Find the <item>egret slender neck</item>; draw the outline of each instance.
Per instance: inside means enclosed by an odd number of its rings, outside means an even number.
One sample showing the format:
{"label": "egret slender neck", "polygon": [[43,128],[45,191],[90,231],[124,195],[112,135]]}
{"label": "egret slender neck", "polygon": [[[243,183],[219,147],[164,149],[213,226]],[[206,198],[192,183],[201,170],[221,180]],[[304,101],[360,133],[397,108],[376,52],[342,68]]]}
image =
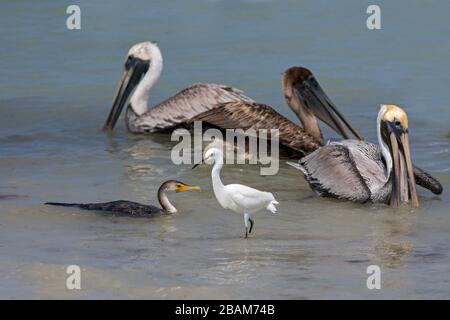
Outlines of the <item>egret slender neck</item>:
{"label": "egret slender neck", "polygon": [[163,210],[169,213],[176,213],[177,211],[177,210],[170,202],[162,186],[161,186],[158,191],[158,200]]}
{"label": "egret slender neck", "polygon": [[152,46],[150,50],[151,52],[151,59],[149,69],[139,83],[134,92],[130,100],[131,107],[136,114],[141,115],[148,110],[148,102],[149,98],[150,90],[155,84],[158,80],[162,71],[163,65],[163,59],[160,51],[157,46]]}
{"label": "egret slender neck", "polygon": [[216,152],[214,158],[214,164],[211,175],[212,177],[212,181],[214,193],[216,194],[216,197],[221,194],[223,189],[224,189],[224,185],[221,180],[220,175],[221,170],[224,164],[223,155],[222,153],[218,152]]}

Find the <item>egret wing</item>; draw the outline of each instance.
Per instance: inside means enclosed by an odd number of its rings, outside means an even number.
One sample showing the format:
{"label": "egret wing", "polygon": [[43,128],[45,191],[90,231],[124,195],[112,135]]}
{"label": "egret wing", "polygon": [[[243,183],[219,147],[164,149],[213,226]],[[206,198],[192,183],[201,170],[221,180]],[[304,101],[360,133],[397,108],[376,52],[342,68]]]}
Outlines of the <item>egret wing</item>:
{"label": "egret wing", "polygon": [[232,184],[225,187],[229,193],[231,198],[239,207],[244,208],[250,211],[253,210],[257,210],[266,207],[270,201],[275,200],[272,194],[268,192],[261,191],[250,187],[238,184]]}

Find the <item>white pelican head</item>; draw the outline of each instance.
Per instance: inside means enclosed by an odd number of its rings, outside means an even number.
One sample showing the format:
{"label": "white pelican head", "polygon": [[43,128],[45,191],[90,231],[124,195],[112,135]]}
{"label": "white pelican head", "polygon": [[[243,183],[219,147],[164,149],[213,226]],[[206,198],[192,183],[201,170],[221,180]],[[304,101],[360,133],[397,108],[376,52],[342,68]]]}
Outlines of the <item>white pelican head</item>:
{"label": "white pelican head", "polygon": [[124,72],[115,98],[106,122],[104,126],[104,130],[112,130],[116,123],[126,103],[130,97],[130,105],[139,116],[147,110],[147,102],[150,89],[158,79],[162,71],[163,61],[161,53],[156,43],[146,41],[132,46],[129,50],[124,66]]}
{"label": "white pelican head", "polygon": [[152,59],[153,53],[152,53],[157,47],[157,43],[155,42],[146,41],[144,42],[138,43],[134,45],[129,49],[128,53],[128,57],[132,56],[133,57],[138,58],[144,61],[151,61]]}
{"label": "white pelican head", "polygon": [[382,105],[377,119],[378,129],[378,137],[383,156],[386,162],[388,178],[392,178],[392,184],[391,205],[396,206],[402,202],[409,202],[410,198],[413,207],[419,207],[419,202],[416,190],[416,186],[413,169],[413,165],[410,152],[408,132],[409,128],[408,118],[404,110],[398,106],[392,105]]}

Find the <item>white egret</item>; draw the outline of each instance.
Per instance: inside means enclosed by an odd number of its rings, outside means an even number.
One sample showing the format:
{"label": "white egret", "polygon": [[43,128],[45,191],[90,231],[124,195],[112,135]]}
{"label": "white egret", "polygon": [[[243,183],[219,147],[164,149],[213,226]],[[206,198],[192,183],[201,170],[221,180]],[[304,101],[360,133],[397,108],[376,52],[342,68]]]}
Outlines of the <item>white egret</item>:
{"label": "white egret", "polygon": [[[251,218],[252,214],[264,209],[268,210],[272,213],[276,213],[277,209],[275,205],[280,204],[275,199],[272,193],[262,191],[240,184],[234,184],[224,185],[221,180],[220,173],[224,163],[223,157],[223,153],[220,149],[212,148],[207,150],[204,157],[204,161],[207,162],[214,160],[214,165],[211,172],[213,188],[214,193],[219,203],[224,209],[228,209],[240,214],[243,214],[245,226],[245,238],[248,238],[248,234],[252,232],[254,222]],[[196,164],[193,168],[197,166]]]}

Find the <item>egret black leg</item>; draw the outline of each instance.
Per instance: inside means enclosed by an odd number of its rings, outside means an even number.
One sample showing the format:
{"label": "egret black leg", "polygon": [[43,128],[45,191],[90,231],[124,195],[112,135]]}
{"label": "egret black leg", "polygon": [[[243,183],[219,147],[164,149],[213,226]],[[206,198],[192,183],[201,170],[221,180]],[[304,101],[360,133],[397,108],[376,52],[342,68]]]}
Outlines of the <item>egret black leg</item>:
{"label": "egret black leg", "polygon": [[[244,217],[245,233],[245,238],[248,238],[248,223],[250,219],[250,215],[248,213],[244,213]],[[250,232],[251,232],[252,227],[253,223],[251,223]]]}
{"label": "egret black leg", "polygon": [[254,225],[254,221],[250,218],[249,217],[250,226],[249,233],[251,233]]}

